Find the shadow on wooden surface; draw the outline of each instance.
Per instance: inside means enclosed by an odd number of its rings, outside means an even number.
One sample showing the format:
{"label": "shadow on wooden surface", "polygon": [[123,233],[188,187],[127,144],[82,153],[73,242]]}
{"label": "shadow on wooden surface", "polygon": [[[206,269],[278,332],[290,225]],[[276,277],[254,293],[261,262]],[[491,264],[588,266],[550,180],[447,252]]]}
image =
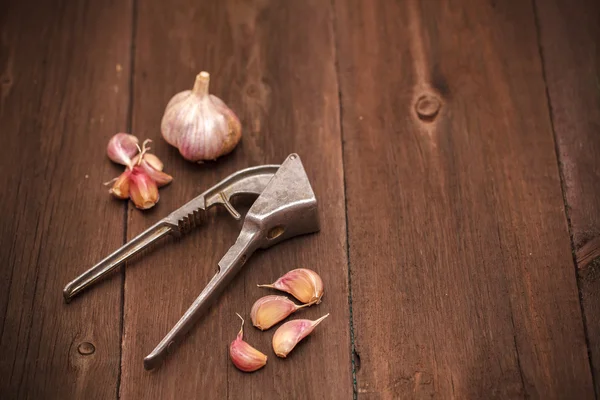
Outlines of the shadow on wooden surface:
{"label": "shadow on wooden surface", "polygon": [[579,0],[575,1],[557,0],[541,1],[537,0],[536,4],[542,55],[553,124],[563,181],[563,187],[577,267],[580,294],[587,330],[589,348],[595,380],[596,393],[600,392],[598,377],[600,373],[600,48],[600,2],[592,0]]}

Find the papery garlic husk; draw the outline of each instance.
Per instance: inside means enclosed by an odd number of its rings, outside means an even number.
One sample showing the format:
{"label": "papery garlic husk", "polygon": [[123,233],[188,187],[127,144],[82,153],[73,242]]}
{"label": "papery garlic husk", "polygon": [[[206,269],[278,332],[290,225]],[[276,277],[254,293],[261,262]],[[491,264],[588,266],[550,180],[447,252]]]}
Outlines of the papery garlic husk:
{"label": "papery garlic husk", "polygon": [[289,321],[280,326],[275,333],[272,340],[273,350],[278,357],[285,358],[301,340],[310,334],[319,323],[329,316],[329,314],[327,314],[322,317],[314,321],[306,319],[301,319]]}
{"label": "papery garlic husk", "polygon": [[231,342],[229,349],[230,358],[237,368],[245,372],[253,372],[263,367],[267,361],[267,356],[256,349],[243,340],[243,330],[244,320],[238,313],[237,315],[242,321],[241,327],[235,340]]}
{"label": "papery garlic husk", "polygon": [[161,123],[161,131],[164,138],[171,145],[178,148],[181,154],[185,159],[196,162],[201,162],[205,160],[213,160],[232,151],[241,138],[241,125],[236,115],[217,97],[208,93],[210,75],[204,71],[197,75],[193,89],[178,93],[167,104]]}
{"label": "papery garlic husk", "polygon": [[319,275],[310,269],[300,268],[290,271],[271,284],[266,284],[258,285],[258,287],[272,288],[286,292],[292,295],[301,302],[304,303],[319,304],[324,293],[323,284]]}
{"label": "papery garlic husk", "polygon": [[109,141],[107,148],[107,155],[113,162],[130,167],[132,166],[132,158],[136,155],[139,150],[138,144],[139,142],[138,138],[133,135],[126,133],[116,133]]}
{"label": "papery garlic husk", "polygon": [[113,185],[109,191],[111,194],[120,199],[129,199],[129,191],[131,179],[130,174],[131,176],[131,170],[127,169],[114,181]]}
{"label": "papery garlic husk", "polygon": [[297,305],[285,296],[268,295],[257,300],[252,307],[251,312],[251,319],[254,326],[261,330],[265,330],[280,322],[299,309],[309,306],[311,304]]}
{"label": "papery garlic husk", "polygon": [[148,174],[139,166],[135,166],[131,172],[130,178],[129,195],[135,206],[140,209],[148,209],[154,206],[158,202],[159,198],[158,187],[154,180],[148,176]]}

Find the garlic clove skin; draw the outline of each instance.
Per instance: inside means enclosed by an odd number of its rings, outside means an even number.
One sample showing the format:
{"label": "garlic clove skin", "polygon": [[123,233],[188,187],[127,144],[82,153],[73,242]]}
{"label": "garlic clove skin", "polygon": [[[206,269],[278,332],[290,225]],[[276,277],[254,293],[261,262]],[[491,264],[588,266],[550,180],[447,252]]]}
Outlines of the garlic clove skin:
{"label": "garlic clove skin", "polygon": [[107,147],[107,155],[113,162],[130,167],[132,166],[132,157],[136,155],[138,151],[138,145],[139,141],[138,138],[133,135],[125,133],[118,133],[109,140]]}
{"label": "garlic clove skin", "polygon": [[258,285],[258,287],[271,288],[286,292],[292,295],[301,302],[307,304],[319,304],[324,293],[323,283],[319,275],[310,269],[300,268],[290,271],[271,284],[266,284]]}
{"label": "garlic clove skin", "polygon": [[327,314],[322,317],[314,321],[303,319],[293,320],[285,323],[276,330],[272,340],[273,350],[278,357],[285,358],[301,340],[310,334],[329,314]]}
{"label": "garlic clove skin", "polygon": [[148,176],[144,170],[140,166],[135,166],[132,171],[130,176],[131,180],[129,190],[130,197],[136,207],[143,210],[151,208],[158,202],[159,198],[158,187],[154,180]]}
{"label": "garlic clove skin", "polygon": [[[154,154],[146,152],[143,157],[143,158],[150,166],[156,170],[161,171],[163,171],[164,165],[162,161]],[[138,164],[140,163],[139,159],[141,154],[137,154],[132,160],[132,164]]]}
{"label": "garlic clove skin", "polygon": [[127,168],[114,182],[113,186],[109,191],[112,195],[120,199],[129,199],[129,192],[131,177],[130,179],[131,171]]}
{"label": "garlic clove skin", "polygon": [[242,321],[241,327],[235,340],[231,342],[229,349],[230,358],[235,366],[242,371],[247,372],[253,372],[263,367],[267,361],[267,356],[253,347],[243,340],[243,330],[244,320],[238,313],[237,315]]}
{"label": "garlic clove skin", "polygon": [[144,157],[144,160],[153,168],[158,171],[163,171],[164,165],[162,161],[154,154],[150,153],[146,153]]}
{"label": "garlic clove skin", "polygon": [[146,154],[142,159],[139,165],[150,178],[156,182],[158,188],[167,185],[173,180],[172,176],[154,168],[146,158],[150,154]]}
{"label": "garlic clove skin", "polygon": [[251,312],[251,319],[254,326],[261,330],[266,330],[283,320],[296,311],[309,305],[310,304],[301,305],[297,305],[286,297],[284,296],[268,295],[257,300],[252,307]]}
{"label": "garlic clove skin", "polygon": [[161,123],[161,131],[164,138],[171,145],[178,148],[180,153],[185,159],[195,162],[201,162],[205,160],[213,160],[232,151],[241,139],[241,123],[232,110],[227,107],[223,101],[208,93],[210,75],[204,71],[197,75],[193,89],[179,93],[172,98],[167,105]]}

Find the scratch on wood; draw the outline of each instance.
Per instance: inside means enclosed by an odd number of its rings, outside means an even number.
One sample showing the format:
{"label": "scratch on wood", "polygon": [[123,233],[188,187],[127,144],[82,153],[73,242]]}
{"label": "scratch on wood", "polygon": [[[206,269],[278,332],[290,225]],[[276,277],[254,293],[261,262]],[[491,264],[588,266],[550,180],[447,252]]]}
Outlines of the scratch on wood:
{"label": "scratch on wood", "polygon": [[592,263],[594,259],[600,257],[600,237],[596,237],[583,245],[580,249],[576,251],[576,257],[577,265],[578,269],[583,269],[587,267]]}

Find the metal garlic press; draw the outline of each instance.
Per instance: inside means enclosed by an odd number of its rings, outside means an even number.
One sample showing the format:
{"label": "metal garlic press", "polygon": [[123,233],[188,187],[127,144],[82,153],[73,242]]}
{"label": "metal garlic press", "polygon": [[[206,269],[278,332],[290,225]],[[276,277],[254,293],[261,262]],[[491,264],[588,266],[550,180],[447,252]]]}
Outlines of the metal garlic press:
{"label": "metal garlic press", "polygon": [[144,360],[144,367],[149,370],[159,366],[166,356],[190,329],[242,267],[255,250],[268,248],[286,239],[299,235],[317,232],[319,228],[319,222],[316,199],[298,154],[290,154],[281,165],[266,165],[248,168],[236,172],[153,225],[71,282],[67,284],[62,293],[67,303],[75,296],[139,252],[166,235],[180,235],[205,222],[207,210],[216,205],[221,205],[237,220],[242,218],[229,201],[237,195],[248,194],[258,195],[245,217],[239,237],[218,263],[219,269],[187,311],[158,345]]}

